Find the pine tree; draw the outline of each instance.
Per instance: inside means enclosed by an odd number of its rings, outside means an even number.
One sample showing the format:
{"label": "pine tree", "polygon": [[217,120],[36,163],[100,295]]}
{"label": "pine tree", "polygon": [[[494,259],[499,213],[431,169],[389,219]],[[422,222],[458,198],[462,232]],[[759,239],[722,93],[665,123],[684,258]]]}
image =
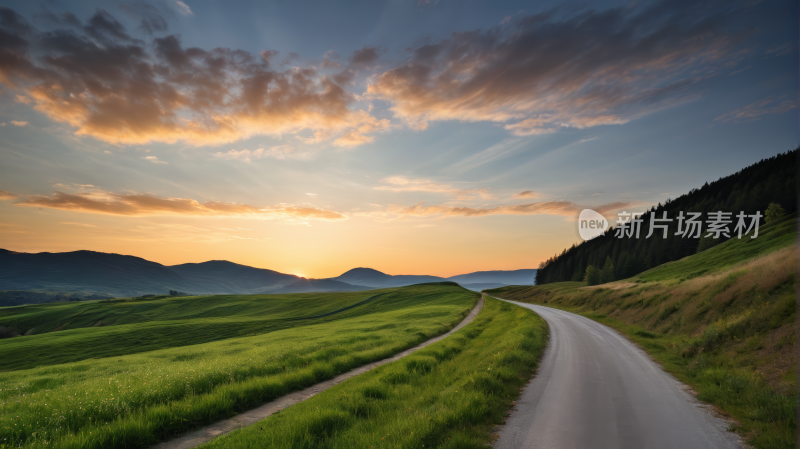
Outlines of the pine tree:
{"label": "pine tree", "polygon": [[590,286],[594,285],[598,285],[600,282],[600,271],[593,265],[588,265],[586,272],[586,281]]}
{"label": "pine tree", "polygon": [[604,266],[600,273],[600,283],[604,284],[610,282],[614,282],[614,267],[610,257],[607,256]]}

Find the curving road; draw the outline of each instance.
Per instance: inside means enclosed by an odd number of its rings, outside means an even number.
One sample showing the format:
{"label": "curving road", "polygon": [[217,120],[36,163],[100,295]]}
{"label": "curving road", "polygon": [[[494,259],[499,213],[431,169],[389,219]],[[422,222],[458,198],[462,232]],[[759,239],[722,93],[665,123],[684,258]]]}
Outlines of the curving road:
{"label": "curving road", "polygon": [[684,390],[684,385],[665,372],[641,350],[615,331],[599,323],[572,313],[537,305],[507,301],[533,310],[548,322],[550,330],[550,341],[537,374],[526,387],[499,433],[500,437],[494,445],[494,449],[516,449],[539,448],[545,449],[662,448],[744,448],[737,435],[726,430],[729,422],[715,416]]}

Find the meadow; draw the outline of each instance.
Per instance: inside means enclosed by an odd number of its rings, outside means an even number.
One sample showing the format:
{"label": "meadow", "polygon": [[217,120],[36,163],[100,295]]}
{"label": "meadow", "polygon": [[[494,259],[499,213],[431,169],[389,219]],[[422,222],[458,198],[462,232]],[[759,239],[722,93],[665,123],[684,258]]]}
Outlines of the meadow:
{"label": "meadow", "polygon": [[500,424],[522,388],[536,369],[546,346],[548,332],[546,323],[532,311],[487,297],[484,309],[472,323],[441,341],[420,350],[398,361],[382,366],[351,379],[269,417],[254,425],[237,430],[201,446],[206,449],[240,448],[249,447],[284,449],[385,448],[424,448],[471,449],[485,448],[492,440],[493,427]]}
{"label": "meadow", "polygon": [[380,299],[393,292],[386,290],[374,290],[367,292],[337,293],[316,293],[289,295],[225,295],[190,297],[160,297],[143,299],[125,298],[111,300],[55,303],[0,308],[0,324],[27,337],[4,340],[0,348],[0,371],[31,368],[95,358],[110,357],[260,334],[307,324],[328,322],[369,312],[386,309],[391,304]]}
{"label": "meadow", "polygon": [[696,390],[700,399],[715,405],[740,423],[733,428],[756,448],[795,448],[795,397],[796,389],[794,352],[796,309],[796,215],[762,228],[758,238],[733,239],[695,255],[662,265],[625,280],[590,287],[584,282],[560,282],[531,287],[506,287],[486,292],[501,298],[544,305],[577,313],[617,329],[652,355],[665,369]]}
{"label": "meadow", "polygon": [[[159,299],[146,302],[132,301],[53,304],[3,310],[2,322],[32,323],[51,328],[52,332],[3,340],[0,346],[4,363],[26,365],[18,360],[28,353],[36,355],[36,368],[18,369],[5,365],[0,377],[0,447],[121,448],[147,447],[160,440],[224,418],[370,362],[382,359],[449,330],[463,319],[480,296],[449,282],[354,293],[271,295]],[[152,332],[161,334],[148,348],[158,345],[161,349],[142,351],[138,342]],[[119,324],[58,330],[58,326],[91,325],[98,319]],[[229,330],[221,335],[203,335],[219,329]],[[239,332],[253,332],[253,336],[231,336]],[[71,352],[59,354],[62,342]],[[190,336],[207,342],[193,345]],[[111,347],[120,355],[108,356]],[[40,356],[54,351],[48,360]],[[80,362],[63,362],[78,357]]]}

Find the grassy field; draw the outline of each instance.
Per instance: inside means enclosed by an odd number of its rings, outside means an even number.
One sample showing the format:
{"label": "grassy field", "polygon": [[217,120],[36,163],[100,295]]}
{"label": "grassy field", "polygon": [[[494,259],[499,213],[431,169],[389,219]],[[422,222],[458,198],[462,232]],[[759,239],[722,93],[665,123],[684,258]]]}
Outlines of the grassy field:
{"label": "grassy field", "polygon": [[698,399],[714,403],[741,423],[737,430],[756,448],[795,448],[795,361],[794,357],[796,306],[795,284],[796,254],[796,217],[788,217],[781,221],[762,228],[758,239],[734,239],[693,256],[662,265],[629,279],[591,287],[582,282],[555,283],[532,287],[505,287],[487,292],[502,298],[545,305],[577,313],[614,327],[636,342],[661,363],[665,369],[693,387],[699,394]]}
{"label": "grassy field", "polygon": [[[138,302],[42,305],[15,311],[11,316],[27,320],[26,314],[43,313],[53,321],[43,323],[50,327],[79,312],[118,317],[116,326],[81,328],[2,340],[3,356],[24,357],[25,351],[38,355],[58,351],[60,341],[77,352],[64,358],[83,357],[81,362],[60,363],[0,373],[0,447],[121,448],[147,447],[156,441],[226,417],[359,366],[391,355],[451,329],[467,314],[479,296],[456,285],[444,283],[353,293],[216,297],[186,298]],[[159,343],[163,349],[137,352],[136,336],[175,326],[170,318],[180,322],[184,330],[199,337],[213,330],[216,318],[224,329],[260,322],[265,326],[278,321],[285,328],[247,329],[257,335],[241,337],[206,336],[207,343],[191,345],[190,339],[177,335],[175,348],[166,340]],[[120,306],[138,314],[139,323],[128,322]],[[119,347],[124,356],[104,357],[109,347]],[[15,352],[5,349],[8,345],[28,344]],[[18,365],[17,359],[1,359]],[[83,308],[72,312],[67,306]],[[120,336],[131,336],[123,340],[113,340]]]}
{"label": "grassy field", "polygon": [[492,428],[501,422],[522,388],[534,371],[545,348],[547,337],[547,324],[531,311],[489,298],[481,314],[469,325],[445,339],[396,362],[379,367],[330,389],[274,415],[254,425],[233,432],[200,447],[211,449],[256,447],[281,449],[288,448],[448,448],[457,449],[484,448],[492,439]]}
{"label": "grassy field", "polygon": [[95,358],[116,356],[266,333],[299,325],[327,322],[378,310],[393,306],[390,302],[382,301],[383,296],[393,294],[392,290],[375,290],[366,292],[340,293],[317,293],[286,295],[227,295],[136,300],[132,299],[55,303],[0,308],[0,325],[13,329],[27,337],[7,340],[0,345],[0,371],[31,368]]}

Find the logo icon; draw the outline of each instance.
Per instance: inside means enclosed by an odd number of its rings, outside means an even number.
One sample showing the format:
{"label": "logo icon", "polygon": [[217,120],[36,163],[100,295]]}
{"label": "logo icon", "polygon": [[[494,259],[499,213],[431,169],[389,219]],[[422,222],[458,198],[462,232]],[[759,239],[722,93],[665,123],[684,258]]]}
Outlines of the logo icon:
{"label": "logo icon", "polygon": [[578,233],[583,240],[590,240],[603,234],[610,224],[600,213],[590,209],[585,209],[580,212],[578,223]]}

